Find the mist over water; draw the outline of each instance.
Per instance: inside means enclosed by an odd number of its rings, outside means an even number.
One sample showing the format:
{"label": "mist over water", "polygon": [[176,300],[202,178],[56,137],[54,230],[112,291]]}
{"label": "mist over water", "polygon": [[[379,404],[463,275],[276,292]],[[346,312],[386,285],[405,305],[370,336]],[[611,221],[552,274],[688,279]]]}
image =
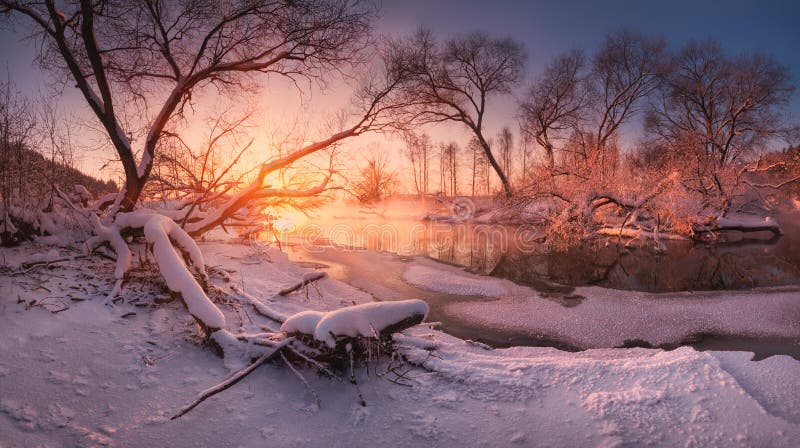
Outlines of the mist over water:
{"label": "mist over water", "polygon": [[280,236],[285,245],[300,244],[310,254],[330,246],[343,250],[364,250],[388,252],[403,256],[425,256],[445,263],[463,266],[470,272],[504,278],[540,289],[546,289],[554,284],[573,286],[595,285],[616,289],[659,292],[717,290],[796,284],[800,281],[800,211],[789,207],[776,216],[786,235],[771,239],[768,234],[746,239],[732,232],[713,244],[667,241],[665,252],[654,251],[652,244],[607,237],[577,242],[567,247],[546,242],[542,228],[534,225],[515,226],[458,222],[427,221],[421,219],[435,204],[396,200],[371,209],[352,204],[336,203],[319,211],[318,215],[287,229]]}
{"label": "mist over water", "polygon": [[[431,306],[430,321],[441,322],[441,329],[460,338],[476,340],[495,347],[522,345],[554,347],[565,350],[580,350],[586,348],[550,335],[539,334],[536,314],[529,315],[531,329],[517,330],[484,325],[452,315],[450,305],[460,303],[479,302],[489,310],[503,308],[513,297],[476,297],[424,290],[403,280],[406,270],[427,258],[447,264],[462,266],[469,272],[507,279],[536,290],[540,299],[560,305],[567,316],[591,299],[575,287],[593,285],[616,289],[666,293],[663,299],[692,298],[684,305],[702,307],[707,295],[699,293],[679,297],[669,293],[680,291],[744,290],[756,287],[800,284],[800,233],[797,225],[799,212],[793,209],[783,210],[778,217],[786,234],[779,239],[741,239],[741,235],[725,235],[725,242],[705,244],[686,242],[667,242],[667,252],[658,252],[648,245],[625,247],[627,241],[611,237],[581,242],[567,247],[552,246],[542,240],[543,230],[535,226],[514,226],[426,221],[419,219],[431,209],[416,202],[399,201],[378,209],[364,210],[357,206],[337,204],[320,211],[319,216],[305,222],[283,235],[284,249],[293,260],[327,271],[331,276],[367,292],[379,301],[415,298],[424,300]],[[692,335],[684,341],[660,348],[690,345],[699,350],[753,351],[755,361],[777,354],[784,354],[800,359],[800,348],[794,340],[736,335],[711,333]],[[648,342],[632,336],[630,342],[634,346],[651,347]],[[654,321],[656,327],[671,323]],[[751,300],[760,300],[757,291]]]}

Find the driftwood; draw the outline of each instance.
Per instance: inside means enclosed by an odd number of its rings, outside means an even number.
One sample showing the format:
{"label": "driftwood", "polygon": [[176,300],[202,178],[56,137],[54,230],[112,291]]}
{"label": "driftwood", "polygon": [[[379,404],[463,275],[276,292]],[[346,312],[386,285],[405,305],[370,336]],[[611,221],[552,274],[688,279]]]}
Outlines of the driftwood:
{"label": "driftwood", "polygon": [[656,234],[655,232],[627,227],[605,227],[597,230],[596,234],[630,238],[642,237],[647,238],[683,241],[687,241],[690,239],[681,235],[670,233],[660,233]]}
{"label": "driftwood", "polygon": [[285,296],[302,288],[316,281],[323,279],[327,277],[327,272],[315,272],[305,276],[302,281],[290,287],[286,288],[282,290],[277,294],[280,296]]}
{"label": "driftwood", "polygon": [[766,231],[771,232],[778,237],[784,233],[777,222],[764,220],[740,220],[723,218],[719,220],[715,229],[717,231],[729,231],[752,232]]}

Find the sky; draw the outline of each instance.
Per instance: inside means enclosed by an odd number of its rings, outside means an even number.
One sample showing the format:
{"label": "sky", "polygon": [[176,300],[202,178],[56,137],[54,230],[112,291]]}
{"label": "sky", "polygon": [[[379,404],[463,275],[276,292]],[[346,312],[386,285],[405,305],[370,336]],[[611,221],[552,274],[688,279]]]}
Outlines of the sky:
{"label": "sky", "polygon": [[[757,51],[768,54],[788,67],[795,82],[800,80],[800,1],[758,1],[728,0],[723,2],[698,0],[648,1],[616,0],[594,1],[563,0],[559,1],[465,0],[377,0],[382,14],[375,24],[376,33],[396,36],[405,35],[424,25],[443,38],[479,29],[497,37],[511,37],[523,43],[528,55],[527,78],[518,91],[524,91],[524,85],[536,78],[553,57],[572,48],[580,48],[591,54],[600,44],[606,34],[627,28],[637,29],[649,35],[664,37],[670,47],[677,48],[689,40],[716,39],[729,54]],[[347,98],[335,85],[326,92],[301,97],[286,85],[270,81],[258,96],[260,105],[265,110],[264,127],[289,127],[287,116],[303,117],[311,111],[335,111]],[[35,50],[29,42],[21,42],[24,26],[19,25],[16,32],[6,29],[0,30],[0,77],[10,76],[22,92],[31,96],[49,92],[46,88],[51,79],[33,63]],[[491,102],[486,123],[491,136],[505,125],[515,129],[515,101],[512,96]],[[470,137],[458,126],[441,126],[430,130],[435,140],[453,140],[464,146]],[[109,158],[108,152],[86,153],[80,159],[83,169],[93,170]],[[65,110],[87,110],[79,96],[69,89],[58,101]],[[788,109],[796,120],[800,115],[800,96],[796,93]],[[639,130],[635,122],[627,127],[625,137],[633,139]],[[397,154],[399,141],[391,140],[384,144]],[[263,130],[256,139],[265,139],[269,131]],[[364,141],[376,142],[385,137],[373,137]]]}
{"label": "sky", "polygon": [[[533,80],[555,56],[574,48],[583,49],[590,55],[602,42],[605,35],[623,29],[637,29],[648,35],[663,37],[671,48],[678,48],[690,40],[718,40],[729,54],[758,51],[771,56],[788,67],[796,84],[800,79],[800,1],[688,0],[648,1],[618,0],[579,1],[575,0],[543,1],[414,0],[397,1],[384,0],[381,4],[383,16],[379,27],[385,32],[402,34],[422,25],[442,35],[455,35],[479,29],[498,37],[509,37],[524,43],[528,56],[527,74]],[[800,95],[795,94],[789,110],[800,118]]]}

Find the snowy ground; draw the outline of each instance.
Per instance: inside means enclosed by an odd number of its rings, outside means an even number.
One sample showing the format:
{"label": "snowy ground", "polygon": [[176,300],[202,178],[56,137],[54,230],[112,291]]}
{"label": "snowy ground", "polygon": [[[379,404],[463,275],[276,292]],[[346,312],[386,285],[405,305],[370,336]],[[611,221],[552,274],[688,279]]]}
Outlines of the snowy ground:
{"label": "snowy ground", "polygon": [[550,299],[530,288],[517,285],[510,281],[466,273],[462,268],[444,265],[425,259],[419,259],[402,274],[407,282],[424,290],[482,297],[486,300],[453,301],[444,305],[442,313],[450,319],[462,320],[487,329],[505,329],[560,341],[569,346],[585,348],[617,347],[632,341],[641,341],[654,346],[675,345],[699,335],[734,336],[793,340],[800,344],[800,288],[794,286],[763,288],[742,291],[686,292],[654,294],[594,287],[579,287],[570,293],[576,305]]}
{"label": "snowy ground", "polygon": [[[136,263],[122,297],[136,303],[107,307],[100,303],[113,285],[113,263],[93,256],[33,269],[24,275],[0,274],[0,446],[253,446],[630,446],[634,445],[691,446],[792,446],[800,437],[800,363],[784,355],[752,363],[748,353],[699,352],[687,347],[671,351],[639,349],[599,349],[570,354],[549,348],[521,347],[492,351],[419,326],[401,342],[408,357],[425,367],[411,370],[412,387],[398,386],[361,368],[360,381],[367,407],[359,406],[353,386],[305,372],[322,403],[320,409],[291,371],[279,364],[262,367],[239,384],[204,403],[178,421],[167,419],[200,391],[224,379],[231,371],[209,348],[200,345],[195,326],[179,301],[172,301],[157,287],[158,278]],[[275,293],[301,279],[306,270],[273,251],[266,256],[253,253],[249,247],[220,242],[201,243],[209,265],[234,270],[231,280],[246,292],[286,313],[307,309],[327,310],[372,300],[369,294],[333,279],[324,279],[315,287],[276,300]],[[243,308],[225,307],[230,329],[254,330],[272,324]],[[421,262],[415,265],[417,283],[447,282],[457,273],[449,268]],[[6,264],[18,263],[42,248],[28,246],[2,254]],[[478,278],[460,282],[473,292],[494,293],[510,284],[482,285]],[[775,332],[796,330],[797,316],[775,316]],[[597,312],[612,312],[614,297],[600,298]],[[797,299],[797,293],[783,291],[770,300]],[[222,288],[227,287],[218,276],[211,279]],[[589,289],[579,293],[589,295],[601,292]]]}

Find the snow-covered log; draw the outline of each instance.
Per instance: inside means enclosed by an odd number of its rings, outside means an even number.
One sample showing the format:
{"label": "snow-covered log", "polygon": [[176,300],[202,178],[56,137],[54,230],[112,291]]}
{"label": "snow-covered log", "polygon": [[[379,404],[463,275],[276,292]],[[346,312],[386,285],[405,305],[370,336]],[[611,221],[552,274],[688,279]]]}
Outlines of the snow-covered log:
{"label": "snow-covered log", "polygon": [[717,223],[715,230],[720,231],[733,231],[750,232],[767,231],[779,236],[784,233],[778,223],[770,217],[760,218],[743,217],[738,216],[736,217],[730,217],[720,218]]}
{"label": "snow-covered log", "polygon": [[429,310],[428,304],[420,300],[406,300],[389,302],[375,302],[347,307],[325,313],[305,311],[289,317],[286,322],[282,325],[281,330],[289,334],[294,333],[302,333],[308,335],[313,335],[314,339],[332,349],[336,347],[338,338],[349,338],[362,337],[379,339],[382,334],[388,336],[396,332],[420,323],[427,317]]}
{"label": "snow-covered log", "polygon": [[622,228],[618,227],[605,227],[597,230],[597,233],[603,235],[628,238],[645,238],[669,240],[682,241],[686,241],[689,239],[682,235],[671,233],[658,233],[650,231],[637,229],[626,227]]}
{"label": "snow-covered log", "polygon": [[116,253],[116,264],[114,272],[115,284],[112,290],[107,297],[107,302],[112,301],[121,290],[123,278],[125,273],[131,266],[131,252],[126,242],[122,236],[118,225],[112,225],[108,226],[101,223],[97,215],[93,214],[89,218],[96,235],[86,241],[87,252],[90,252],[104,242],[108,242]]}

